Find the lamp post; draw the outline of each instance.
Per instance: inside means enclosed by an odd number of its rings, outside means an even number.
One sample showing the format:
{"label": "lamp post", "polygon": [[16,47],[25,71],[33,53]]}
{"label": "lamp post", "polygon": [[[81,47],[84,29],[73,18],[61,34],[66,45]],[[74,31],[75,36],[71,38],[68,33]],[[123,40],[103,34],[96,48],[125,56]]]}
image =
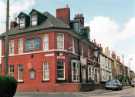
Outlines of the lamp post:
{"label": "lamp post", "polygon": [[8,62],[9,48],[9,43],[8,39],[9,25],[9,0],[7,0],[7,4],[6,13],[6,30],[5,43],[5,55],[4,59],[5,67],[5,74],[8,75]]}

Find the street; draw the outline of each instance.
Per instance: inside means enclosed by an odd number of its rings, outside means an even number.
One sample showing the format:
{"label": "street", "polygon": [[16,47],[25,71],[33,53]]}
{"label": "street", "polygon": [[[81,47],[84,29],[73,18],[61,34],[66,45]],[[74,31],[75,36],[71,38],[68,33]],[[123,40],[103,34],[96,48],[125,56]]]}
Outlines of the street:
{"label": "street", "polygon": [[115,91],[100,89],[94,90],[96,91],[86,92],[79,92],[65,93],[54,92],[54,93],[49,92],[47,93],[38,93],[36,92],[32,93],[26,92],[28,93],[16,93],[15,97],[135,97],[135,88],[129,87],[127,88],[122,89],[124,90],[119,91]]}

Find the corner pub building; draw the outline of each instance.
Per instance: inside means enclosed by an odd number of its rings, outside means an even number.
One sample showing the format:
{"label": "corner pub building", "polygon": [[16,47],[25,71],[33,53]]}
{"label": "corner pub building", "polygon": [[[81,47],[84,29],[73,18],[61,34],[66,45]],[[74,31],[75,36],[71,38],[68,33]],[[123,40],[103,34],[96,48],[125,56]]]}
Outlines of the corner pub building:
{"label": "corner pub building", "polygon": [[[18,84],[17,91],[37,91],[46,92],[51,91],[49,92],[56,91],[66,91],[70,92],[75,91],[80,91],[84,89],[89,90],[90,87],[89,80],[93,79],[98,85],[99,81],[99,69],[98,58],[94,54],[95,50],[101,48],[94,43],[90,41],[89,36],[89,28],[84,26],[84,18],[82,14],[77,14],[73,20],[70,20],[70,10],[70,7],[60,8],[56,9],[56,17],[47,12],[42,13],[34,9],[28,14],[21,12],[17,17],[16,21],[12,21],[10,26],[10,30],[8,34],[9,38],[9,60],[8,64],[9,68],[9,75],[14,77],[18,80]],[[2,65],[0,66],[1,70],[1,74],[4,75],[4,71],[5,65],[4,66],[5,43],[5,32],[0,37],[2,41]]]}

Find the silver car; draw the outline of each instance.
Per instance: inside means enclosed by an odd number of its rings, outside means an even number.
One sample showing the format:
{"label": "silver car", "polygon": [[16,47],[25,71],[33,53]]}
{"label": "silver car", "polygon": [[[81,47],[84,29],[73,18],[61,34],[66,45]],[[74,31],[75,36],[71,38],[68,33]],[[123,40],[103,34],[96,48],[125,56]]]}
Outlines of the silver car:
{"label": "silver car", "polygon": [[120,81],[118,80],[110,80],[106,82],[105,87],[106,89],[117,90],[122,90],[122,85]]}

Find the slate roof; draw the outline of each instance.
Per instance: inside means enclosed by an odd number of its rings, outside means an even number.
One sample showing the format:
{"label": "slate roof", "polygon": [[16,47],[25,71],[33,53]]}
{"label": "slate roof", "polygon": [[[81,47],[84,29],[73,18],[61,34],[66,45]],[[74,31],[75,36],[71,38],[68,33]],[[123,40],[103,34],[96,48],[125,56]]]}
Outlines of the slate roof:
{"label": "slate roof", "polygon": [[[12,35],[21,34],[25,32],[29,32],[34,31],[43,30],[49,28],[57,28],[68,29],[71,27],[67,24],[66,24],[62,21],[58,19],[52,15],[48,12],[46,12],[42,14],[46,17],[46,19],[42,24],[35,26],[31,26],[31,25],[23,29],[19,29],[19,26],[16,27],[12,29],[11,28],[8,34],[9,36]],[[0,37],[6,36],[5,35],[5,33],[4,33],[0,35]]]}

